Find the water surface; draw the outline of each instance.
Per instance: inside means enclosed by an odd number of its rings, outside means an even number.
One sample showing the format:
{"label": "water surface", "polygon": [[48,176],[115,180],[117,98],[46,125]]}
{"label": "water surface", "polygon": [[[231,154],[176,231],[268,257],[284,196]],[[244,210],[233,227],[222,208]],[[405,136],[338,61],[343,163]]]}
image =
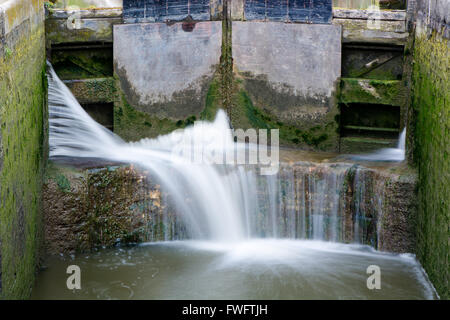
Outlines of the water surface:
{"label": "water surface", "polygon": [[[434,292],[421,267],[411,255],[396,255],[377,252],[370,247],[317,241],[308,241],[277,239],[262,239],[231,243],[221,243],[209,241],[179,241],[143,244],[135,247],[127,247],[100,250],[91,254],[78,255],[74,257],[52,257],[47,262],[49,268],[39,274],[32,296],[33,299],[431,299],[435,298]],[[81,290],[73,291],[66,289],[66,268],[73,263],[81,268]],[[381,290],[368,290],[366,283],[369,276],[366,271],[369,265],[378,265],[381,271]]]}

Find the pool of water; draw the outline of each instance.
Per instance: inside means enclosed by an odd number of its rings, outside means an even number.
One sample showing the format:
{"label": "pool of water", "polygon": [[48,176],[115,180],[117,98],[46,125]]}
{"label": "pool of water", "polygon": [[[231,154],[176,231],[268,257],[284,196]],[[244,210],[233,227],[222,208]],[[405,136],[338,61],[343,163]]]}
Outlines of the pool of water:
{"label": "pool of water", "polygon": [[[436,295],[423,270],[412,255],[397,255],[378,252],[366,246],[313,241],[274,239],[257,239],[234,243],[221,243],[202,241],[178,241],[142,244],[138,246],[98,250],[89,254],[82,254],[70,257],[50,257],[47,261],[47,268],[38,275],[31,299],[435,299]],[[68,290],[66,284],[67,277],[66,270],[69,265],[79,265],[81,272],[81,290]],[[372,265],[380,267],[380,277],[381,289],[368,289],[367,284],[368,277],[367,268]]]}

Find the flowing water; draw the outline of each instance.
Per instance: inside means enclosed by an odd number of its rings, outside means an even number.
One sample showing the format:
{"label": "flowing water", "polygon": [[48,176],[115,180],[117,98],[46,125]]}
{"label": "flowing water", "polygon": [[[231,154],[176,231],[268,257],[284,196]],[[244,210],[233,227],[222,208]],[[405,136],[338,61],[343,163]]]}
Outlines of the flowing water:
{"label": "flowing water", "polygon": [[[427,281],[423,271],[412,256],[404,255],[381,254],[366,246],[341,244],[328,242],[278,239],[255,239],[236,243],[220,243],[208,241],[177,241],[146,244],[130,248],[108,249],[71,258],[63,259],[56,257],[49,261],[49,268],[40,274],[32,296],[33,299],[431,299],[435,297],[433,290]],[[81,268],[81,290],[71,291],[66,288],[66,267],[74,263]],[[381,290],[369,290],[366,285],[368,276],[366,272],[369,265],[378,265],[381,270]]]}
{"label": "flowing water", "polygon": [[[218,165],[207,163],[196,163],[186,157],[197,157],[199,145],[209,155],[244,146],[234,142],[225,113],[219,112],[214,122],[204,122],[156,139],[146,139],[132,143],[127,143],[91,119],[78,103],[69,90],[50,67],[49,76],[49,100],[50,154],[51,158],[66,157],[100,158],[119,162],[132,163],[149,172],[150,179],[156,179],[170,196],[164,200],[171,203],[187,232],[184,241],[166,241],[135,246],[101,250],[72,257],[53,257],[48,260],[48,269],[40,273],[33,294],[33,298],[75,299],[79,298],[98,299],[122,298],[143,299],[339,299],[428,299],[436,296],[421,267],[412,256],[381,253],[361,244],[377,240],[372,231],[377,226],[366,222],[377,217],[366,206],[365,170],[352,164],[339,164],[299,162],[295,167],[281,166],[277,175],[260,175],[257,166],[231,165]],[[73,292],[66,288],[66,267],[72,264],[80,265],[82,272],[82,290]],[[380,266],[382,274],[382,290],[369,290],[366,285],[367,269],[371,265]],[[356,210],[348,208],[348,197],[356,203]],[[173,240],[165,233],[161,239]],[[352,245],[337,242],[354,242]]]}
{"label": "flowing water", "polygon": [[375,161],[403,161],[405,158],[406,133],[406,128],[404,128],[399,136],[399,140],[398,144],[396,148],[384,148],[377,151],[373,153],[364,155],[353,155],[349,157],[354,160]]}

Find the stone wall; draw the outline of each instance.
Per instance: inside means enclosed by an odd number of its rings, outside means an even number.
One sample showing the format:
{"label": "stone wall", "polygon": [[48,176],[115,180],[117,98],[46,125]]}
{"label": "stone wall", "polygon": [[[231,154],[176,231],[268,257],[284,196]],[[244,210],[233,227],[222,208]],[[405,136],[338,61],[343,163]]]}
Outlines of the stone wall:
{"label": "stone wall", "polygon": [[[416,174],[407,167],[393,167],[389,169],[371,169],[347,163],[325,163],[297,162],[295,163],[282,163],[277,177],[258,176],[256,189],[258,208],[247,221],[250,234],[255,237],[267,237],[313,239],[322,234],[320,239],[348,243],[361,243],[370,245],[379,250],[400,253],[413,253],[415,249],[415,219],[417,210],[416,187]],[[50,167],[44,187],[44,206],[46,245],[47,253],[52,254],[85,252],[99,246],[153,241],[186,239],[192,237],[182,218],[171,204],[170,197],[152,178],[130,166],[113,165],[90,169],[73,169],[54,163]]]}
{"label": "stone wall", "polygon": [[1,2],[0,7],[0,155],[0,258],[1,262],[0,275],[0,297],[7,299],[17,299],[29,297],[34,280],[34,276],[39,258],[41,234],[41,192],[42,180],[47,151],[46,124],[46,99],[44,9],[44,0],[10,0]]}
{"label": "stone wall", "polygon": [[417,255],[441,297],[445,299],[450,298],[449,276],[450,230],[450,132],[450,81],[449,77],[450,55],[450,1],[430,1],[418,0],[416,4],[416,11],[415,23],[416,31],[413,55],[412,93],[412,105],[415,125],[414,132],[415,141],[414,152],[414,159],[419,171],[419,209],[417,223]]}
{"label": "stone wall", "polygon": [[45,243],[46,253],[51,254],[85,252],[99,246],[112,246],[119,243],[132,243],[150,241],[175,240],[183,237],[183,230],[171,213],[169,206],[163,201],[159,185],[150,182],[142,172],[136,171],[133,167],[112,165],[105,167],[89,169],[74,169],[51,163],[43,189],[43,201],[45,225]]}

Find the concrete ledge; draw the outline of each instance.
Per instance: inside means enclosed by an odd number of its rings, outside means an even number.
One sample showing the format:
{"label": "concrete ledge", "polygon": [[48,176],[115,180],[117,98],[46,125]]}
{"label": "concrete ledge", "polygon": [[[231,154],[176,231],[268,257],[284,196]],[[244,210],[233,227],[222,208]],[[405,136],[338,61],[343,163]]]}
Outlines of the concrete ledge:
{"label": "concrete ledge", "polygon": [[366,20],[370,18],[374,18],[374,16],[379,14],[379,19],[386,21],[406,21],[406,10],[392,10],[388,11],[384,10],[380,10],[379,12],[375,13],[372,11],[367,10],[349,9],[333,9],[333,18],[350,19],[362,19]]}
{"label": "concrete ledge", "polygon": [[113,18],[122,17],[122,8],[113,8],[111,9],[91,9],[79,10],[75,11],[75,10],[52,9],[48,11],[48,19],[66,19],[75,14],[77,14],[79,18],[83,19],[94,18]]}
{"label": "concrete ledge", "polygon": [[341,25],[343,28],[343,43],[375,43],[397,45],[404,45],[406,42],[409,35],[406,29],[406,21],[385,21],[383,20],[379,21],[380,25],[377,29],[370,27],[367,19],[337,19],[333,19],[333,25]]}
{"label": "concrete ledge", "polygon": [[97,17],[91,16],[84,18],[80,18],[77,14],[64,19],[46,19],[46,35],[48,40],[53,44],[80,42],[112,42],[113,38],[112,32],[114,24],[118,24],[122,22],[122,18],[120,16],[110,17]]}
{"label": "concrete ledge", "polygon": [[382,148],[392,148],[396,147],[398,142],[397,139],[381,139],[358,137],[342,137],[340,140],[340,153],[345,154],[359,154],[367,152],[371,152],[376,151]]}

